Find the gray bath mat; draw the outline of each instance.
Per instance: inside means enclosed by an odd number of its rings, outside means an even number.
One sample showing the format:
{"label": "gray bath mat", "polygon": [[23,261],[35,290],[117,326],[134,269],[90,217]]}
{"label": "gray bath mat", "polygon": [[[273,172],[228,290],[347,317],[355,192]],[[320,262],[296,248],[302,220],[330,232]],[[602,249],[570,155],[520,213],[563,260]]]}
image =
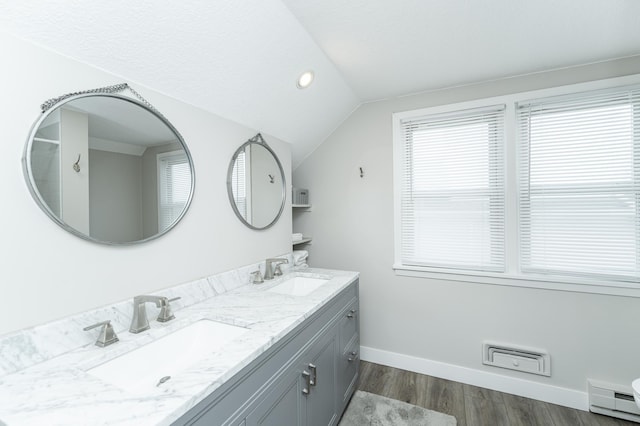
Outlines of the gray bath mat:
{"label": "gray bath mat", "polygon": [[361,391],[356,391],[352,398],[346,411],[338,426],[436,426],[456,426],[457,424],[455,417],[420,407],[400,401]]}

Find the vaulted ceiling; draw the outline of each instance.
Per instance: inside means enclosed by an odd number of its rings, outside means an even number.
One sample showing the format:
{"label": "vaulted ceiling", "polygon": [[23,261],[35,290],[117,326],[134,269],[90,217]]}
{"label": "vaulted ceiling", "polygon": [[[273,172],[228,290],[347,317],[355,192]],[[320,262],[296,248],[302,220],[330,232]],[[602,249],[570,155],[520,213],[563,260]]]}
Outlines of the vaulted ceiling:
{"label": "vaulted ceiling", "polygon": [[[0,29],[240,123],[292,143],[294,168],[316,148],[360,103],[383,98],[640,54],[640,0],[216,0],[185,0],[178,2],[155,0],[92,2],[76,0],[32,0],[24,2],[1,0]],[[295,85],[298,75],[311,68],[317,78],[309,88],[300,91]]]}

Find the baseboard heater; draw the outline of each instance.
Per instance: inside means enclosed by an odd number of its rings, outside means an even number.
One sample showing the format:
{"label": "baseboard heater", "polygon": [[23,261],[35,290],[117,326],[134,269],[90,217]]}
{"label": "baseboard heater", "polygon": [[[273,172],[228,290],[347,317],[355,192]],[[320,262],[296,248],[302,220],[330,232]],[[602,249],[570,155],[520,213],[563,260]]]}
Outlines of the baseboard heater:
{"label": "baseboard heater", "polygon": [[615,385],[603,382],[592,380],[588,380],[589,410],[592,412],[631,421],[640,423],[640,410],[634,400],[632,388],[628,386]]}

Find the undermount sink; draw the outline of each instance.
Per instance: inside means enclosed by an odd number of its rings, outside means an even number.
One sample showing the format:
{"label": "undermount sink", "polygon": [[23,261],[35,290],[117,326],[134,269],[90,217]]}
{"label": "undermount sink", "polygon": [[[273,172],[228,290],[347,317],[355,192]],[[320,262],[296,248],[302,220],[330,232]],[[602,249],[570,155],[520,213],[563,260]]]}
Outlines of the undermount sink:
{"label": "undermount sink", "polygon": [[293,276],[293,277],[286,279],[281,283],[266,291],[285,295],[298,296],[305,296],[311,293],[330,280],[325,278],[302,276]]}
{"label": "undermount sink", "polygon": [[152,393],[181,372],[219,350],[223,345],[248,331],[247,328],[231,325],[209,320],[200,320],[137,349],[131,351],[87,371],[91,375],[131,393],[143,395]]}

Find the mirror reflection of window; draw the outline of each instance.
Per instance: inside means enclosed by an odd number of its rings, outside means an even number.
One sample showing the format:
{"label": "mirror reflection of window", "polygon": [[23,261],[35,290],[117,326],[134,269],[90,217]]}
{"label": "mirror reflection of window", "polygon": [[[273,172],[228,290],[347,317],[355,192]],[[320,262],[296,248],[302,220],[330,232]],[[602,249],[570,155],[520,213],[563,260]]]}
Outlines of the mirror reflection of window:
{"label": "mirror reflection of window", "polygon": [[251,221],[251,202],[248,196],[251,190],[251,171],[247,166],[250,162],[250,150],[248,148],[238,154],[236,161],[233,168],[232,177],[232,192],[238,211],[247,221]]}
{"label": "mirror reflection of window", "polygon": [[175,151],[158,155],[159,206],[158,213],[160,230],[165,230],[175,222],[180,216],[184,210],[189,199],[191,184],[191,171],[187,156],[183,151]]}
{"label": "mirror reflection of window", "polygon": [[246,196],[246,181],[245,152],[241,152],[238,156],[234,165],[232,175],[232,186],[234,199],[239,212],[245,219],[247,215]]}

